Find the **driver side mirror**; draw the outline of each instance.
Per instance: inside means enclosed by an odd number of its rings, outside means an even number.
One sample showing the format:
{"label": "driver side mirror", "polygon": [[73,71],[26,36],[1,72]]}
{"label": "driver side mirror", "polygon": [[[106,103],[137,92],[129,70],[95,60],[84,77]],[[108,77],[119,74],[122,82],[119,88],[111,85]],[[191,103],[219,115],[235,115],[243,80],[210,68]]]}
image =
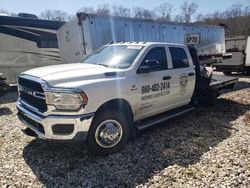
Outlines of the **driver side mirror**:
{"label": "driver side mirror", "polygon": [[144,64],[140,66],[137,72],[138,73],[148,73],[161,70],[160,63],[156,60],[144,60],[146,61],[142,63]]}

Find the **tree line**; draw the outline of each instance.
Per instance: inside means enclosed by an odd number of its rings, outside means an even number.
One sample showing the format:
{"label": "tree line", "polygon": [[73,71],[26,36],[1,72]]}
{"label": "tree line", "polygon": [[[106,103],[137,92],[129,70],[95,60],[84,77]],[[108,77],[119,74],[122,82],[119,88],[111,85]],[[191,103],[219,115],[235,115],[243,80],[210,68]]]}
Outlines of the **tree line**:
{"label": "tree line", "polygon": [[[98,5],[96,9],[87,6],[80,9],[76,12],[84,12],[90,14],[94,14],[102,16],[112,16],[127,17],[144,19],[157,20],[168,22],[170,21],[183,22],[189,23],[192,19],[192,17],[196,12],[198,8],[198,4],[194,2],[190,2],[186,1],[179,7],[180,9],[180,13],[176,15],[173,15],[174,10],[174,6],[170,3],[166,2],[161,4],[160,5],[153,8],[152,10],[137,6],[138,7],[128,8],[121,5],[115,5],[111,6],[108,4],[102,4]],[[66,12],[58,10],[46,10],[40,14],[40,17],[44,19],[64,21],[69,21],[72,17],[72,16],[67,14]]]}
{"label": "tree line", "polygon": [[[121,5],[117,5],[101,4],[95,8],[86,6],[81,8],[76,12],[84,12],[90,14],[94,14],[104,16],[113,16],[128,17],[145,19],[162,21],[163,22],[172,22],[188,23],[193,22],[199,24],[204,24],[221,25],[225,26],[226,36],[230,37],[246,35],[250,35],[250,6],[244,6],[240,4],[234,4],[230,7],[222,11],[215,11],[211,13],[205,15],[197,12],[199,7],[197,3],[194,2],[184,1],[176,11],[175,7],[171,3],[165,2],[151,9],[139,7],[128,8]],[[40,14],[39,18],[43,19],[61,21],[68,21],[74,18],[75,15],[70,15],[66,12],[59,10],[45,10]],[[4,13],[15,16],[15,13],[10,13],[5,10],[0,10],[0,13]],[[177,15],[173,13],[178,12]]]}
{"label": "tree line", "polygon": [[240,4],[234,4],[229,8],[223,11],[215,11],[211,13],[206,15],[202,15],[202,14],[198,15],[196,22],[199,23],[204,24],[221,25],[225,26],[225,30],[226,34],[227,37],[246,36],[250,36],[250,6],[245,7]]}

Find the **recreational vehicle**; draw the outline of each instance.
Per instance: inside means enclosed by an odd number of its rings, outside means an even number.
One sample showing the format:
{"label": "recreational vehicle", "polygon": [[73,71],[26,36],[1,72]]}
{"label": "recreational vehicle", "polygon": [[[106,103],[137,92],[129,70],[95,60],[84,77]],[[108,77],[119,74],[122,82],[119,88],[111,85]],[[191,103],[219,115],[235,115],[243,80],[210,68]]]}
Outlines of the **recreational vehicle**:
{"label": "recreational vehicle", "polygon": [[19,14],[19,16],[17,17],[8,16],[4,15],[0,16],[0,71],[6,79],[7,84],[11,85],[15,85],[18,77],[21,72],[37,67],[57,64],[61,63],[59,55],[58,44],[57,40],[56,31],[65,23],[63,22],[44,20],[37,19],[35,16],[26,16],[29,14]]}

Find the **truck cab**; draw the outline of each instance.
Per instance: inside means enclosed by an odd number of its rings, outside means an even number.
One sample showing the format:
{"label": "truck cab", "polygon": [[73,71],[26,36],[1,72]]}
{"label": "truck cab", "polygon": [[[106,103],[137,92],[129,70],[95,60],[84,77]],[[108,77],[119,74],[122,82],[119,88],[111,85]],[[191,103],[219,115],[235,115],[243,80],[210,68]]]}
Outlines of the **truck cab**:
{"label": "truck cab", "polygon": [[29,135],[37,136],[41,138],[59,140],[86,140],[89,149],[93,152],[99,154],[108,154],[120,150],[137,130],[143,129],[160,122],[190,111],[194,109],[193,101],[197,92],[197,71],[198,65],[194,65],[193,58],[185,45],[167,43],[151,42],[128,42],[124,43],[117,43],[106,45],[94,52],[78,63],[44,67],[30,70],[21,74],[18,81],[19,97],[17,104],[19,119],[28,127],[24,132]]}
{"label": "truck cab", "polygon": [[178,45],[170,44],[166,45],[162,44],[162,45],[156,44],[158,45],[150,45],[150,47],[146,48],[140,58],[137,62],[133,70],[135,77],[137,81],[136,87],[138,88],[138,105],[136,110],[138,118],[143,118],[188,104],[191,100],[193,93],[195,85],[195,75],[194,66],[190,55],[187,48],[183,45]]}

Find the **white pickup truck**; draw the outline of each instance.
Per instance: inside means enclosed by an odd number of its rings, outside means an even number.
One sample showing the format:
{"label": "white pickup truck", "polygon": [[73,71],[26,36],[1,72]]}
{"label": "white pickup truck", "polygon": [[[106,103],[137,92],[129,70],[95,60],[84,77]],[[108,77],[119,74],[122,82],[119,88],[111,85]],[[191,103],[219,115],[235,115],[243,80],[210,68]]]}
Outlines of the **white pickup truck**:
{"label": "white pickup truck", "polygon": [[19,98],[17,102],[18,115],[21,120],[28,128],[23,132],[28,135],[46,139],[63,140],[85,140],[89,149],[96,154],[109,154],[120,150],[129,140],[136,131],[141,130],[166,120],[194,110],[195,106],[200,102],[213,101],[218,89],[231,86],[237,82],[237,78],[221,76],[212,78],[199,64],[195,49],[183,45],[153,42],[127,42],[106,45],[89,55],[80,63],[51,66],[26,71],[20,75],[18,83]]}

